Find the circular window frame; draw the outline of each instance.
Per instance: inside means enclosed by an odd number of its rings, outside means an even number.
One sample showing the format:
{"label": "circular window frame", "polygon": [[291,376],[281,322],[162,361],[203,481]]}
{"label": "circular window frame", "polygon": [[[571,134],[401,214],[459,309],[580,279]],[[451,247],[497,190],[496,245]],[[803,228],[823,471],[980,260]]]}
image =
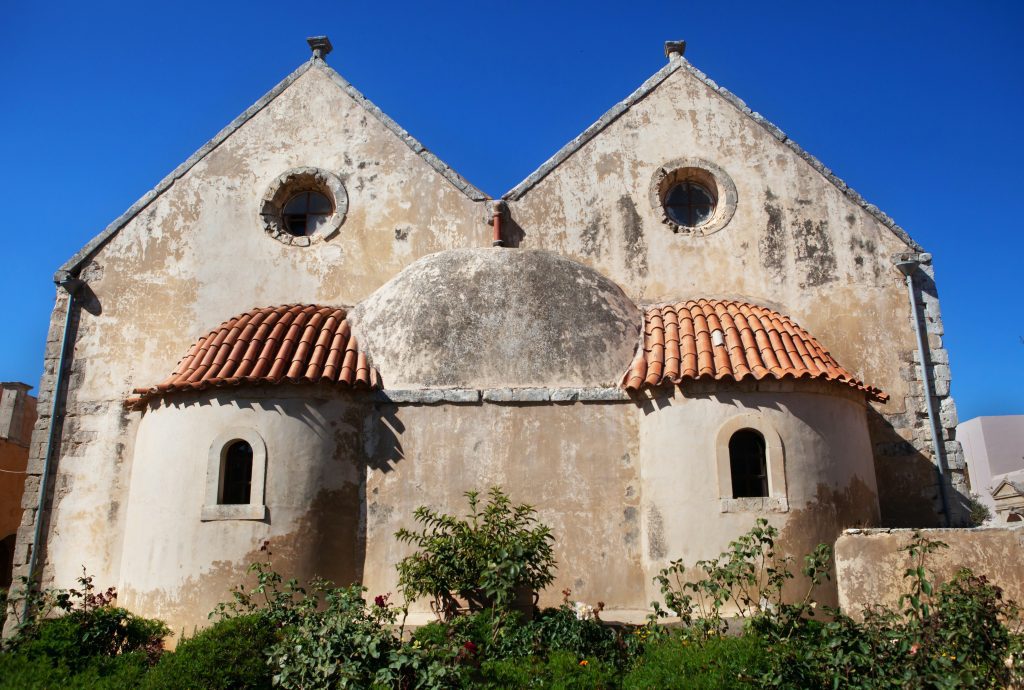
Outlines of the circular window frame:
{"label": "circular window frame", "polygon": [[[260,214],[264,228],[268,235],[285,244],[295,246],[308,246],[314,243],[330,239],[338,233],[347,213],[348,207],[348,195],[341,178],[332,172],[313,167],[302,167],[290,170],[279,176],[268,188],[261,201]],[[286,227],[283,212],[285,204],[295,196],[303,192],[318,192],[327,197],[333,208],[333,214],[312,235],[293,235]]]}
{"label": "circular window frame", "polygon": [[[671,228],[675,233],[691,236],[708,236],[723,229],[731,220],[735,213],[738,199],[735,185],[729,175],[719,166],[700,158],[682,158],[667,162],[658,168],[653,175],[650,190],[650,201],[655,210],[660,214],[661,222]],[[665,206],[665,200],[670,190],[677,185],[687,182],[692,182],[705,188],[714,197],[715,209],[709,218],[699,225],[691,226],[679,224],[670,217]]]}

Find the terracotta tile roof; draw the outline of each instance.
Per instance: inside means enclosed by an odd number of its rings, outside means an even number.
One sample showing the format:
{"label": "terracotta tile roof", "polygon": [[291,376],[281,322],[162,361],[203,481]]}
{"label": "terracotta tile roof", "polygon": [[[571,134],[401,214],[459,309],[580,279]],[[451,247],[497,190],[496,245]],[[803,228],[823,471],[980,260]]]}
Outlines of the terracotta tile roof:
{"label": "terracotta tile roof", "polygon": [[330,383],[351,387],[380,388],[380,375],[367,361],[365,353],[359,351],[356,338],[351,335],[345,309],[316,305],[287,305],[255,309],[228,320],[196,342],[167,379],[157,385],[133,390],[141,397],[128,398],[126,405],[137,405],[150,398],[174,392],[247,384]]}
{"label": "terracotta tile roof", "polygon": [[766,308],[741,302],[703,299],[645,308],[643,343],[621,382],[627,390],[636,391],[645,386],[657,386],[667,383],[679,384],[684,380],[803,379],[819,379],[838,382],[862,391],[871,399],[883,402],[889,397],[877,388],[867,386],[841,367],[817,340],[788,317]]}

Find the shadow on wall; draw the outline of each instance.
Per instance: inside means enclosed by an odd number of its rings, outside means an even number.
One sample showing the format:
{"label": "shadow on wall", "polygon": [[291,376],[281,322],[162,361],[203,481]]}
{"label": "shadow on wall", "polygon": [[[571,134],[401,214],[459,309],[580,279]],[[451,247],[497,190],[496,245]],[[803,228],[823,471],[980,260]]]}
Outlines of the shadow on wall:
{"label": "shadow on wall", "polygon": [[[878,517],[872,507],[876,496],[871,488],[859,478],[854,477],[850,484],[840,489],[835,489],[821,483],[817,487],[815,499],[802,508],[790,510],[778,541],[780,551],[794,557],[797,564],[801,564],[803,556],[810,553],[820,544],[833,545],[844,529],[870,527],[877,524]],[[815,596],[820,603],[831,606],[838,605],[838,595],[835,576],[835,561],[829,563],[830,579],[818,586]],[[807,587],[807,580],[799,576],[785,585],[787,600],[796,600],[802,597]]]}
{"label": "shadow on wall", "polygon": [[[0,589],[5,589],[10,588],[12,581],[12,569],[16,535],[12,533],[0,541]],[[3,614],[0,614],[1,619]]]}
{"label": "shadow on wall", "polygon": [[406,459],[400,438],[405,430],[405,424],[397,417],[397,405],[381,405],[374,407],[371,413],[367,415],[364,427],[364,436],[363,451],[369,468],[385,473],[393,471],[395,465]]}
{"label": "shadow on wall", "polygon": [[503,246],[510,248],[518,248],[526,236],[526,232],[518,223],[514,218],[511,213],[507,211],[504,215],[502,220],[501,235]]}
{"label": "shadow on wall", "polygon": [[[368,516],[367,478],[369,471],[391,472],[405,457],[401,441],[405,426],[398,417],[396,405],[357,405],[350,408],[345,420],[333,420],[345,428],[358,430],[354,433],[334,434],[334,463],[353,463],[357,480],[334,488],[323,488],[315,495],[308,510],[289,533],[273,538],[267,546],[275,567],[301,580],[322,577],[343,586],[364,580]],[[306,421],[328,433],[321,420],[311,414]],[[259,551],[249,554],[259,560]]]}
{"label": "shadow on wall", "polygon": [[[899,435],[889,420],[870,405],[868,411],[869,431],[873,446],[881,512],[881,524],[886,527],[943,527],[937,470],[935,464],[910,442]],[[944,477],[947,497],[956,527],[958,517],[969,514],[968,498],[953,488],[948,471]]]}

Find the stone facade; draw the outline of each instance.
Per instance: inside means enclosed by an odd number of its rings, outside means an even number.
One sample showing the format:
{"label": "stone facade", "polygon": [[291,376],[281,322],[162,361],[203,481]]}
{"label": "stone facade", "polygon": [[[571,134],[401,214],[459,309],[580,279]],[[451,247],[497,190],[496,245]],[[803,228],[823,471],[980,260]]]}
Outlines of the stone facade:
{"label": "stone facade", "polygon": [[[576,520],[599,515],[601,539],[617,549],[595,557],[591,545],[570,553],[599,582],[565,583],[625,610],[642,609],[650,599],[650,575],[667,557],[711,555],[752,521],[752,513],[722,513],[715,484],[700,484],[700,498],[674,494],[672,429],[707,428],[692,454],[694,483],[714,469],[714,433],[725,413],[749,406],[774,424],[802,454],[787,455],[788,512],[774,514],[796,550],[855,524],[930,525],[939,523],[936,477],[907,292],[892,261],[912,255],[924,261],[916,279],[928,333],[928,363],[940,407],[955,522],[965,484],[931,259],[905,232],[774,127],[675,53],[667,66],[505,197],[501,251],[547,250],[585,268],[578,278],[617,285],[626,301],[639,305],[695,297],[740,297],[787,313],[827,345],[845,368],[891,395],[887,404],[865,403],[850,393],[782,383],[693,385],[637,401],[606,377],[545,375],[543,359],[514,380],[502,381],[497,363],[484,380],[399,378],[356,404],[337,396],[302,402],[293,391],[273,392],[301,424],[279,428],[285,438],[307,439],[310,456],[334,457],[355,442],[363,465],[317,468],[298,462],[310,490],[284,499],[293,513],[279,525],[212,526],[225,553],[173,575],[174,559],[145,549],[161,525],[141,508],[168,466],[191,467],[204,442],[182,455],[159,442],[194,434],[187,418],[213,433],[219,415],[254,425],[272,422],[245,397],[212,392],[131,411],[123,403],[134,387],[161,381],[198,336],[230,316],[258,306],[299,302],[351,306],[357,325],[392,279],[417,260],[443,251],[488,246],[494,204],[387,117],[318,57],[303,65],[170,175],[63,267],[57,277],[76,292],[67,330],[66,367],[44,514],[36,515],[69,299],[60,287],[53,312],[24,501],[26,508],[14,557],[17,574],[26,574],[36,519],[44,520],[37,561],[44,584],[68,585],[84,563],[100,583],[119,583],[128,601],[180,623],[201,619],[218,582],[225,584],[244,567],[256,538],[284,539],[305,520],[314,527],[329,519],[355,520],[356,530],[345,535],[330,533],[293,556],[296,572],[315,568],[309,554],[326,544],[363,553],[360,566],[335,564],[338,578],[359,573],[375,586],[393,587],[391,531],[423,500],[453,508],[460,491],[503,480],[524,500],[550,470],[540,466],[514,471],[509,441],[524,429],[565,428],[567,435],[520,439],[552,463],[587,452],[622,464],[602,467],[573,494],[551,494],[541,510],[570,543],[582,544],[586,530],[549,507],[572,497]],[[330,171],[343,182],[348,204],[337,235],[301,246],[268,237],[260,203],[281,176],[300,167]],[[708,160],[735,186],[735,206],[723,227],[708,235],[673,232],[651,200],[651,182],[671,160]],[[388,401],[401,411],[392,430],[458,480],[422,494],[427,469],[410,462],[385,470],[366,429],[387,419]],[[691,546],[677,527],[712,510],[719,526]],[[224,575],[197,601],[185,602],[180,594],[214,571]],[[342,425],[327,438],[309,405],[327,405]],[[318,502],[324,480],[325,501],[355,500],[355,514],[336,515]],[[387,319],[365,331],[387,360]],[[586,429],[620,429],[601,448]],[[173,495],[184,512],[194,487],[182,483]],[[199,523],[177,512],[188,539],[198,538]],[[445,428],[465,430],[453,446]]]}

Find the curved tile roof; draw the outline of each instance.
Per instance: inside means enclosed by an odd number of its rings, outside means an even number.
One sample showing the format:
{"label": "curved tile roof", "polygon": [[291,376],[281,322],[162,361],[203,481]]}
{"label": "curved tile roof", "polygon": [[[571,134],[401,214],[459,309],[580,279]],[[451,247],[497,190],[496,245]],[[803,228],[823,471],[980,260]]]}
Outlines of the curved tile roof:
{"label": "curved tile roof", "polygon": [[315,305],[286,305],[254,309],[226,321],[196,342],[167,379],[154,386],[134,389],[139,396],[127,400],[125,404],[134,405],[167,393],[246,384],[329,383],[352,387],[380,388],[379,372],[368,364],[365,353],[359,351],[356,338],[352,336],[345,309]]}
{"label": "curved tile roof", "polygon": [[864,392],[871,399],[883,402],[889,397],[877,388],[867,386],[842,367],[817,340],[788,317],[766,308],[742,302],[701,299],[645,308],[643,342],[622,380],[622,386],[635,392],[645,386],[657,386],[666,383],[678,384],[685,380],[800,379],[819,379],[841,383]]}

